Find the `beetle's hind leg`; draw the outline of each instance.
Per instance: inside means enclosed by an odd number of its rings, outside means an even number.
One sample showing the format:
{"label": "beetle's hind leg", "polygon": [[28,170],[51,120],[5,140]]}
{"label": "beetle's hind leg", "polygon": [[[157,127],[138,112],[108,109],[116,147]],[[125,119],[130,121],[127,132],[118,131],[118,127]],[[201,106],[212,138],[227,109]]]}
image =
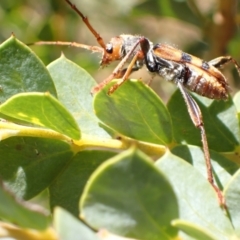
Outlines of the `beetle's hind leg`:
{"label": "beetle's hind leg", "polygon": [[224,208],[226,208],[225,201],[224,197],[221,191],[215,183],[214,184],[213,171],[210,156],[209,150],[206,133],[205,130],[201,111],[197,103],[187,91],[184,87],[182,83],[178,80],[177,84],[180,91],[181,92],[185,102],[186,103],[188,112],[193,123],[198,129],[200,129],[201,136],[203,147],[204,156],[206,164],[207,170],[207,175],[209,183],[211,184],[217,194],[220,205]]}
{"label": "beetle's hind leg", "polygon": [[208,63],[216,68],[220,69],[224,67],[227,64],[231,62],[235,65],[236,70],[237,69],[239,76],[240,74],[240,66],[238,62],[230,56],[222,56],[217,58],[216,58],[208,62]]}

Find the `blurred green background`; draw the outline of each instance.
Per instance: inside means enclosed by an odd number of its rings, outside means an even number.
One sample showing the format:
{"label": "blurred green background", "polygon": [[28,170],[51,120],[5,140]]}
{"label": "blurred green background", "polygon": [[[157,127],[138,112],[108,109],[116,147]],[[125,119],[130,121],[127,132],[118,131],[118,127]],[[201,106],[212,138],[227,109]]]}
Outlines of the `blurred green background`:
{"label": "blurred green background", "polygon": [[[215,57],[223,55],[231,55],[239,61],[240,59],[240,32],[239,28],[240,22],[240,7],[237,0],[210,0],[206,1],[198,0],[130,0],[126,1],[118,0],[72,0],[83,13],[88,17],[90,22],[107,43],[111,37],[124,33],[137,34],[143,35],[148,38],[154,43],[163,43],[168,44],[204,59],[209,60]],[[24,43],[30,43],[41,40],[66,41],[73,41],[90,45],[97,45],[97,42],[84,24],[79,16],[68,6],[64,0],[43,0],[39,1],[27,0],[0,0],[0,41],[3,42],[13,33]],[[59,57],[62,51],[69,58],[86,69],[94,76],[97,81],[101,81],[107,77],[117,63],[113,63],[107,68],[103,69],[99,69],[100,54],[93,54],[83,49],[75,49],[71,47],[49,46],[32,46],[33,51],[47,64]],[[153,86],[156,91],[160,92],[161,96],[166,99],[175,87],[160,80],[159,77],[154,77]],[[240,87],[240,79],[236,72],[231,66],[226,73],[231,85],[232,89]],[[136,78],[141,78],[147,81],[152,77],[143,69],[131,77]]]}

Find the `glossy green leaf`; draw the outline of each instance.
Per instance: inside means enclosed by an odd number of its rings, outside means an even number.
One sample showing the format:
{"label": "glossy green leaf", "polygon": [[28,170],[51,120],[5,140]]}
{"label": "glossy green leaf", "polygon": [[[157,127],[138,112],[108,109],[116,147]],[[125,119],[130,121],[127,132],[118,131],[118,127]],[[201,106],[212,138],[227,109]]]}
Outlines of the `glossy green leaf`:
{"label": "glossy green leaf", "polygon": [[[240,168],[237,164],[230,161],[226,158],[218,153],[213,151],[210,151],[211,161],[213,169],[215,180],[217,183],[219,188],[223,190],[224,187],[232,177],[232,175]],[[176,155],[187,161],[191,164],[206,178],[207,178],[207,172],[205,160],[204,156],[203,151],[201,148],[194,146],[189,146],[179,145],[170,150],[172,151],[171,152]]]}
{"label": "glossy green leaf", "polygon": [[168,239],[174,239],[177,234],[176,229],[170,226],[170,221],[178,217],[178,208],[174,192],[163,174],[155,168],[150,159],[141,152],[132,148],[122,153],[103,163],[94,173],[89,180],[84,191],[80,204],[81,217],[92,227],[98,229],[107,229],[111,232],[124,236],[140,239],[159,239],[163,240]]}
{"label": "glossy green leaf", "polygon": [[8,221],[18,225],[21,227],[26,228],[31,228],[40,230],[44,230],[48,225],[48,219],[44,212],[46,211],[42,210],[41,212],[39,207],[38,211],[34,210],[34,206],[26,203],[21,202],[21,201],[14,198],[7,190],[3,188],[2,184],[1,182],[0,191],[0,218]]}
{"label": "glossy green leaf", "polygon": [[192,166],[181,158],[175,156],[169,152],[156,162],[156,166],[165,174],[172,185],[176,194],[177,195],[180,213],[180,219],[191,222],[203,228],[208,230],[216,239],[221,240],[225,240],[227,235],[230,237],[235,235],[233,228],[230,221],[226,215],[224,211],[220,206],[218,202],[217,196],[214,190],[208,181]]}
{"label": "glossy green leaf", "polygon": [[109,158],[115,155],[117,153],[102,151],[82,151],[77,153],[64,169],[63,168],[61,172],[58,176],[52,183],[49,189],[50,199],[50,204],[51,208],[56,206],[60,206],[72,213],[74,215],[78,217],[79,213],[79,201],[81,194],[82,196],[83,189],[93,171],[102,163]]}
{"label": "glossy green leaf", "polygon": [[[194,239],[201,240],[219,240],[214,236],[212,236],[211,232],[208,231],[208,229],[205,229],[194,224],[193,223],[181,220],[174,220],[173,222],[172,220],[172,225],[178,228],[184,232],[189,236],[190,236]],[[183,238],[186,239],[187,239],[187,237]]]}
{"label": "glossy green leaf", "polygon": [[236,107],[238,113],[240,113],[240,91],[238,91],[234,96],[233,101]]}
{"label": "glossy green leaf", "polygon": [[32,198],[49,186],[67,164],[72,157],[73,153],[70,148],[69,144],[62,141],[49,139],[27,137],[23,138],[17,137],[13,137],[2,141],[0,141],[0,175],[8,187],[18,196],[25,199]]}
{"label": "glossy green leaf", "polygon": [[3,104],[0,107],[0,112],[11,117],[17,118],[21,120],[29,122],[36,125],[44,127],[49,128],[77,140],[80,138],[80,131],[78,126],[71,114],[64,108],[58,100],[53,97],[48,93],[22,93],[15,95],[9,99]]}
{"label": "glossy green leaf", "polygon": [[[224,152],[233,151],[236,145],[239,145],[239,125],[237,117],[237,112],[235,107],[231,99],[224,101],[214,101],[201,96],[193,95],[200,108],[202,112],[205,129],[206,131],[210,149],[217,151]],[[188,114],[186,105],[180,92],[176,91],[168,102],[167,106],[172,118],[173,123],[174,138],[178,143],[185,142],[189,144],[195,145],[202,146],[200,134],[200,130],[195,128]]]}
{"label": "glossy green leaf", "polygon": [[235,174],[229,182],[227,186],[226,186],[224,190],[224,194],[226,199],[226,202],[228,209],[230,215],[231,221],[237,233],[239,238],[240,238],[240,207],[239,203],[240,197],[240,170],[235,173]]}
{"label": "glossy green leaf", "polygon": [[169,144],[172,140],[172,127],[169,114],[165,106],[156,94],[150,88],[140,81],[131,81],[127,81],[112,94],[110,96],[106,93],[114,83],[108,85],[94,97],[94,108],[97,116],[102,122],[116,131],[121,134],[131,138],[147,142],[159,144]]}
{"label": "glossy green leaf", "polygon": [[92,104],[93,100],[93,97],[91,93],[91,90],[96,84],[95,80],[83,69],[74,63],[67,59],[62,55],[60,58],[53,62],[47,67],[52,77],[56,87],[58,94],[58,98],[60,102],[64,105],[73,116],[80,126],[83,133],[100,137],[110,137],[103,128],[99,127],[99,121],[94,113]]}
{"label": "glossy green leaf", "polygon": [[237,109],[237,113],[239,124],[240,126],[240,91],[237,93],[236,93],[233,99],[235,105]]}
{"label": "glossy green leaf", "polygon": [[74,217],[69,213],[63,209],[59,207],[57,207],[54,211],[54,226],[58,235],[61,240],[72,240],[76,239],[93,240],[99,240],[99,239],[95,233],[89,228]]}
{"label": "glossy green leaf", "polygon": [[14,95],[21,92],[50,92],[52,95],[57,96],[55,88],[52,80],[47,70],[39,58],[33,53],[31,49],[26,46],[18,40],[13,36],[6,41],[0,45],[0,103],[4,102],[5,100]]}

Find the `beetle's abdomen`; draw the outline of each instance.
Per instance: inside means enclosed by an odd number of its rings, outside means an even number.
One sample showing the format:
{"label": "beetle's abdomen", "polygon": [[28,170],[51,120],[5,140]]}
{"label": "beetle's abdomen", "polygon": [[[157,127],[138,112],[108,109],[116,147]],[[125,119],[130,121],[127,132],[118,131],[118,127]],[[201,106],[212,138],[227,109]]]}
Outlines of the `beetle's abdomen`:
{"label": "beetle's abdomen", "polygon": [[200,95],[213,99],[218,99],[218,100],[222,99],[224,100],[228,98],[228,85],[226,80],[224,76],[223,76],[220,71],[217,76],[219,77],[214,76],[203,70],[191,64],[186,63],[185,66],[186,66],[185,71],[183,78],[183,85],[188,89],[191,91],[195,92]]}

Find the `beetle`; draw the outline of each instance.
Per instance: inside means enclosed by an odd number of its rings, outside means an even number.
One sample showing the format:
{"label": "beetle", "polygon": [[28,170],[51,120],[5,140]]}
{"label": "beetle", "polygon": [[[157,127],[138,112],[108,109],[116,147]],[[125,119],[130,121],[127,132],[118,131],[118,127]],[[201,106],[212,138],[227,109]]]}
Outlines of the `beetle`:
{"label": "beetle", "polygon": [[[101,36],[97,33],[88,20],[75,5],[68,0],[64,0],[82,19],[85,24],[94,36],[100,46],[91,46],[74,42],[55,42],[41,41],[33,44],[38,45],[48,44],[61,45],[66,45],[88,49],[90,51],[102,53],[101,66],[105,66],[114,61],[121,61],[107,79],[105,79],[92,90],[93,93],[100,91],[103,87],[113,79],[119,79],[119,81],[109,88],[108,93],[110,95],[114,93],[120,85],[126,81],[132,72],[137,71],[145,65],[149,72],[159,75],[168,81],[175,83],[178,87],[182,95],[187,106],[187,109],[194,126],[200,129],[204,155],[207,168],[207,172],[208,180],[217,193],[220,204],[225,207],[224,199],[220,190],[215,184],[213,179],[212,168],[208,144],[201,111],[195,100],[189,93],[189,91],[194,92],[205,97],[218,100],[226,100],[228,97],[228,83],[225,77],[220,70],[225,64],[233,62],[240,76],[240,66],[235,59],[230,56],[219,57],[208,62],[180,50],[169,45],[159,43],[154,45],[148,38],[138,35],[123,34],[112,38],[106,45]],[[125,63],[128,63],[128,67],[124,68]]]}

